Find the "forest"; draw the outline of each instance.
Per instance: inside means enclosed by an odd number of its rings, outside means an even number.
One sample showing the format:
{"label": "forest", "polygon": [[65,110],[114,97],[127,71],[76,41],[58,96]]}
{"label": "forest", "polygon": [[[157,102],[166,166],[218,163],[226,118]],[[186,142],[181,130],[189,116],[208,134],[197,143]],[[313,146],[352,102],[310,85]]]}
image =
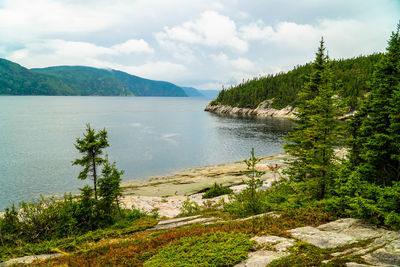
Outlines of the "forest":
{"label": "forest", "polygon": [[[285,73],[271,74],[264,77],[257,77],[253,79],[245,81],[235,86],[221,90],[217,98],[210,103],[212,105],[223,105],[246,108],[256,108],[262,101],[273,99],[273,107],[279,109],[288,106],[298,106],[298,100],[297,96],[299,91],[306,82],[311,73],[312,67],[311,62],[304,65],[298,65],[292,70]],[[355,109],[359,104],[361,99],[366,92],[370,91],[370,82],[375,64],[382,58],[382,54],[377,53],[367,56],[361,56],[349,59],[333,60],[330,62],[333,74],[333,82],[335,94],[342,96],[345,100],[350,109]]]}

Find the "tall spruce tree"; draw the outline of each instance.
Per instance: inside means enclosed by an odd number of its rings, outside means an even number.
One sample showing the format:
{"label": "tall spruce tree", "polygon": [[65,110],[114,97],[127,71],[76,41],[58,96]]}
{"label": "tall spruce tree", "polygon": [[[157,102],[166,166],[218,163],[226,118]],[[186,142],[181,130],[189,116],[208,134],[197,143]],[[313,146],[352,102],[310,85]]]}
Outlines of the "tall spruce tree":
{"label": "tall spruce tree", "polygon": [[338,127],[339,123],[337,118],[341,113],[341,109],[339,103],[339,99],[334,97],[332,78],[332,74],[328,57],[325,53],[325,48],[323,39],[321,39],[315,60],[312,65],[312,72],[308,81],[299,93],[299,102],[297,114],[298,119],[297,124],[293,131],[289,133],[285,139],[290,142],[284,146],[286,153],[294,157],[289,163],[289,167],[287,171],[292,181],[299,182],[307,181],[308,184],[314,185],[313,192],[309,192],[316,198],[321,199],[325,197],[327,185],[332,181],[332,175],[334,155],[334,148],[338,143],[338,138],[340,134]]}
{"label": "tall spruce tree", "polygon": [[384,186],[391,186],[392,182],[400,180],[400,146],[399,141],[400,127],[400,118],[399,120],[400,108],[399,92],[400,84],[400,39],[399,35],[400,23],[396,32],[393,32],[388,43],[387,52],[382,59],[377,65],[373,75],[373,79],[371,85],[371,92],[361,105],[360,113],[355,119],[361,120],[360,129],[353,138],[357,146],[357,151],[351,150],[351,158],[359,160],[353,163],[353,167],[362,179],[371,183]]}
{"label": "tall spruce tree", "polygon": [[101,130],[96,133],[94,129],[88,124],[83,138],[77,138],[75,146],[78,151],[83,154],[82,158],[73,161],[72,165],[79,165],[83,167],[83,170],[79,173],[78,178],[84,180],[89,176],[91,176],[93,180],[95,197],[97,200],[97,167],[103,163],[104,163],[105,159],[101,157],[104,148],[108,147],[109,145],[107,138],[107,133],[105,129]]}

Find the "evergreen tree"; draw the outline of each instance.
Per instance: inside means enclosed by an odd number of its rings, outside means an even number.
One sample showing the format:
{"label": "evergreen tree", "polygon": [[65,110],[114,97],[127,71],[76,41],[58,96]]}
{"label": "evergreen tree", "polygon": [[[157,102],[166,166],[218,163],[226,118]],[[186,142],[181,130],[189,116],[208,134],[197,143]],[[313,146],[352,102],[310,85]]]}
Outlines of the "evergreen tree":
{"label": "evergreen tree", "polygon": [[400,122],[399,117],[400,111],[399,107],[400,67],[400,40],[399,35],[400,23],[396,32],[392,33],[391,37],[388,43],[387,53],[383,57],[377,65],[373,75],[372,88],[371,92],[362,104],[363,108],[360,111],[361,126],[358,135],[354,138],[358,145],[359,151],[351,151],[351,158],[359,157],[359,162],[354,162],[356,171],[364,180],[378,185],[389,186],[395,181],[400,181],[400,159],[399,138]]}
{"label": "evergreen tree", "polygon": [[98,179],[99,192],[100,202],[101,207],[104,211],[106,215],[111,216],[112,214],[114,203],[119,211],[119,206],[118,199],[121,195],[121,190],[120,186],[121,180],[121,175],[123,175],[124,171],[119,171],[116,167],[116,162],[110,163],[108,160],[108,155],[107,155],[103,166],[102,173],[102,178]]}
{"label": "evergreen tree", "polygon": [[96,200],[97,198],[97,167],[102,164],[105,160],[101,156],[104,148],[108,147],[109,145],[107,138],[107,133],[105,129],[101,130],[96,133],[94,129],[91,128],[90,124],[87,124],[86,132],[83,138],[77,138],[75,146],[78,151],[83,154],[82,158],[73,161],[72,165],[79,165],[85,168],[79,173],[78,178],[84,181],[89,175],[92,177],[94,185],[94,192]]}
{"label": "evergreen tree", "polygon": [[334,155],[334,148],[338,143],[338,139],[341,135],[337,128],[339,123],[337,117],[341,114],[341,110],[338,97],[334,97],[332,78],[332,73],[328,56],[325,53],[324,41],[321,39],[315,60],[312,65],[312,71],[308,81],[299,93],[299,102],[297,114],[298,119],[297,123],[298,125],[285,139],[290,142],[284,146],[286,152],[295,158],[289,161],[289,167],[287,171],[292,181],[299,182],[304,182],[315,187],[312,192],[313,196],[322,199],[325,195],[327,185],[332,181],[332,175]]}

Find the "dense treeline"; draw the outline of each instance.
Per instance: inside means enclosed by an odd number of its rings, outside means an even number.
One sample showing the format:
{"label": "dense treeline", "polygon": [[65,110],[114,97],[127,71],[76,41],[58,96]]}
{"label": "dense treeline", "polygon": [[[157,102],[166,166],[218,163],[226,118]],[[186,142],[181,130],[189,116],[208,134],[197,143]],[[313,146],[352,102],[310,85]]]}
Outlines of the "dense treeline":
{"label": "dense treeline", "polygon": [[[271,74],[265,77],[258,77],[227,89],[223,89],[219,94],[217,98],[209,104],[214,105],[219,104],[238,107],[255,108],[263,101],[269,99],[274,99],[273,107],[282,108],[288,105],[297,106],[298,102],[297,94],[304,84],[306,83],[311,72],[311,64],[309,63],[301,66],[297,66],[292,70],[286,73]],[[331,66],[333,74],[333,89],[335,93],[344,97],[348,105],[353,109],[359,104],[360,98],[364,93],[370,90],[370,82],[375,64],[380,60],[383,54],[375,54],[367,56],[360,56],[355,58],[335,60],[331,62]]]}
{"label": "dense treeline", "polygon": [[168,82],[150,80],[128,74],[120,71],[100,69],[90,67],[78,66],[62,66],[37,69],[28,69],[21,66],[8,60],[0,59],[0,95],[79,95],[88,96],[92,95],[109,96],[127,96],[131,95],[140,96],[187,96],[182,88]]}

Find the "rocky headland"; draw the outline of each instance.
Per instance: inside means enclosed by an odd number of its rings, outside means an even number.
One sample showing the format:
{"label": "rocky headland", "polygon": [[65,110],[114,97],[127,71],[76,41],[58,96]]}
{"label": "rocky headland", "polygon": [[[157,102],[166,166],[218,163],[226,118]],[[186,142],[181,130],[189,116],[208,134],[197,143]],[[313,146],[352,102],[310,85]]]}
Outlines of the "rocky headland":
{"label": "rocky headland", "polygon": [[268,118],[269,117],[283,118],[287,118],[296,119],[297,117],[295,116],[296,108],[294,107],[288,106],[282,109],[276,109],[272,107],[272,100],[266,100],[259,104],[257,108],[253,109],[249,108],[244,108],[234,107],[223,105],[207,105],[204,111],[206,111],[220,115],[240,117]]}

